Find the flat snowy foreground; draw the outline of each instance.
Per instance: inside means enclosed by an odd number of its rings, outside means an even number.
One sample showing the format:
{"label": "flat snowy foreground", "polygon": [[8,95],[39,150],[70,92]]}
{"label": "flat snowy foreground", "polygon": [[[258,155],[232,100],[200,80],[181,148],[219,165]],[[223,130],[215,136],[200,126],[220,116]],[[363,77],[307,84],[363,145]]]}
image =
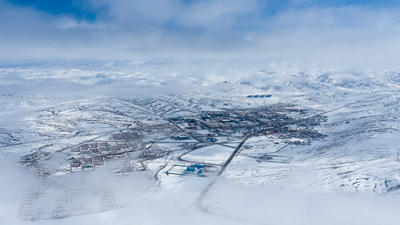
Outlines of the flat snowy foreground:
{"label": "flat snowy foreground", "polygon": [[[301,189],[289,188],[281,189],[268,187],[243,185],[221,179],[203,202],[207,212],[197,208],[193,204],[201,191],[210,179],[191,177],[180,180],[175,188],[154,185],[152,181],[140,175],[135,176],[120,178],[116,177],[107,179],[116,194],[120,208],[114,210],[52,220],[36,220],[33,224],[73,224],[77,223],[94,224],[130,224],[134,223],[153,224],[220,224],[224,223],[235,224],[349,224],[396,224],[399,219],[398,212],[400,197],[391,195],[378,196],[366,193],[337,195],[339,194],[319,192],[306,193]],[[40,181],[24,170],[15,166],[15,164],[6,157],[2,162],[0,179],[8,181],[1,186],[0,220],[1,224],[32,224],[32,221],[25,221],[16,217],[21,197],[25,192],[28,186],[39,185]],[[108,176],[99,172],[95,172],[99,174],[87,174],[87,184],[92,184],[90,180],[99,176],[103,178]],[[13,171],[8,173],[2,171]]]}

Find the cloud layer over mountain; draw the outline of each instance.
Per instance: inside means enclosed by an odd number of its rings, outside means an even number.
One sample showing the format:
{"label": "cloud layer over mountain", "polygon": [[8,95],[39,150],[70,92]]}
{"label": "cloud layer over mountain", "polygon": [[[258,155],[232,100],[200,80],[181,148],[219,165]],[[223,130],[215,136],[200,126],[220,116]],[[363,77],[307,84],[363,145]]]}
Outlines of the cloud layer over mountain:
{"label": "cloud layer over mountain", "polygon": [[179,1],[166,0],[132,1],[123,0],[109,1],[99,0],[61,1],[60,5],[38,0],[34,1],[15,0],[11,1],[0,0],[0,7],[0,59],[47,59],[51,58],[64,59],[125,59],[149,57],[218,58],[259,58],[312,61],[321,62],[384,62],[391,61],[396,62],[399,57],[400,27],[399,4],[392,1],[378,2],[372,1],[347,1],[343,3],[336,1],[328,3],[321,1],[259,1],[255,0]]}

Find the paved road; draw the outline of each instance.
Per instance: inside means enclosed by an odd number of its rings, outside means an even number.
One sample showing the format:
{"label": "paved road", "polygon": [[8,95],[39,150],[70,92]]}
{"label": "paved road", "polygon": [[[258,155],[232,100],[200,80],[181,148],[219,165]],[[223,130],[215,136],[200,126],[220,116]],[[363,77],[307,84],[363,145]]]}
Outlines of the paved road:
{"label": "paved road", "polygon": [[200,163],[205,165],[214,166],[221,166],[221,164],[216,164],[212,163],[202,162],[187,160],[180,158],[187,154],[191,152],[199,149],[202,148],[211,146],[212,145],[207,145],[205,146],[200,146],[193,149],[184,153],[177,157],[177,160],[184,162],[193,163],[195,164]]}
{"label": "paved road", "polygon": [[204,198],[208,193],[212,187],[223,173],[224,171],[231,162],[236,156],[239,152],[244,143],[250,138],[259,134],[275,129],[276,128],[269,128],[267,129],[263,129],[251,134],[251,135],[246,136],[239,144],[231,154],[225,162],[221,168],[221,169],[217,174],[205,188],[196,200],[195,204],[196,206],[204,211],[208,211],[207,209],[203,207],[202,202]]}

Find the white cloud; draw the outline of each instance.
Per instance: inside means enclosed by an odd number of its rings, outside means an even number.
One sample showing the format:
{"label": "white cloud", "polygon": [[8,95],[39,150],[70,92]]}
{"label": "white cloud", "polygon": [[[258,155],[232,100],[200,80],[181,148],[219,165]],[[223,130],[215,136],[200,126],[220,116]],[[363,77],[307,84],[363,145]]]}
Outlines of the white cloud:
{"label": "white cloud", "polygon": [[76,28],[85,29],[101,29],[105,28],[105,25],[101,23],[93,23],[89,22],[86,20],[79,21],[75,19],[68,16],[62,16],[64,17],[56,18],[54,20],[54,24],[56,28],[64,30],[72,29]]}
{"label": "white cloud", "polygon": [[175,20],[178,24],[189,27],[197,26],[202,27],[216,27],[220,28],[233,27],[237,24],[239,17],[248,14],[254,16],[260,10],[258,2],[254,0],[247,1],[245,2],[236,0],[234,1],[220,0],[222,1],[202,1],[196,2],[188,7],[183,7],[180,11]]}
{"label": "white cloud", "polygon": [[74,19],[70,17],[61,17],[63,18],[56,19],[55,24],[56,27],[60,29],[67,29],[79,27],[84,27],[88,26],[88,23],[85,21],[79,22]]}
{"label": "white cloud", "polygon": [[397,9],[383,8],[377,9],[359,6],[287,8],[265,15],[264,8],[272,7],[260,1],[221,0],[217,1],[196,1],[189,3],[174,1],[133,1],[120,0],[112,2],[94,1],[88,3],[92,9],[98,13],[94,21],[77,20],[71,17],[51,15],[28,8],[15,7],[5,3],[0,3],[0,30],[5,31],[0,34],[0,59],[19,58],[59,58],[114,59],[127,59],[151,57],[216,58],[269,58],[287,60],[298,60],[322,62],[389,62],[396,63],[400,57],[400,15]]}

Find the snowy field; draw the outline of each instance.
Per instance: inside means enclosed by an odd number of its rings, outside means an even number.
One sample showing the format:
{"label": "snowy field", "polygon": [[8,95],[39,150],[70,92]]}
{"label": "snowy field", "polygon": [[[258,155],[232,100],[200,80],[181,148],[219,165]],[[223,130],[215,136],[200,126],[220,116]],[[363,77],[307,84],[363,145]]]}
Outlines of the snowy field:
{"label": "snowy field", "polygon": [[212,145],[214,146],[205,147],[198,149],[197,149],[186,154],[182,157],[181,157],[183,160],[201,163],[208,164],[222,164],[229,156],[232,152],[233,148],[222,146],[216,145]]}

